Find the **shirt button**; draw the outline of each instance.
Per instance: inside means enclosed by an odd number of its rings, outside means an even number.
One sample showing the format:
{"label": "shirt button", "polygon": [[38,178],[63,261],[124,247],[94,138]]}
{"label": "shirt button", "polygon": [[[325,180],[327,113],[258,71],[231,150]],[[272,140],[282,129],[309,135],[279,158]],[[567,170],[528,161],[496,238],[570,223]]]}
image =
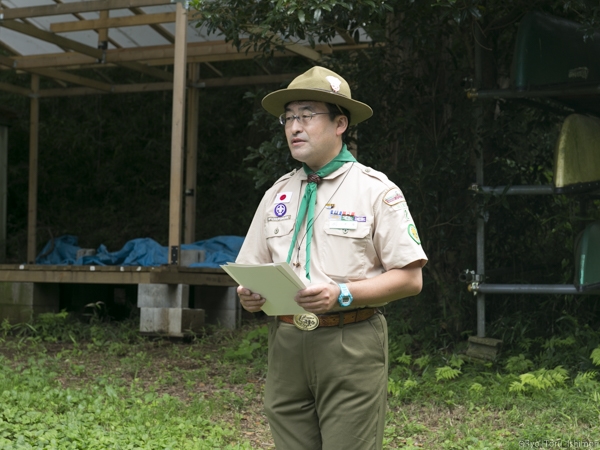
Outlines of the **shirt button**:
{"label": "shirt button", "polygon": [[278,234],[279,230],[278,228],[274,230],[274,234]]}

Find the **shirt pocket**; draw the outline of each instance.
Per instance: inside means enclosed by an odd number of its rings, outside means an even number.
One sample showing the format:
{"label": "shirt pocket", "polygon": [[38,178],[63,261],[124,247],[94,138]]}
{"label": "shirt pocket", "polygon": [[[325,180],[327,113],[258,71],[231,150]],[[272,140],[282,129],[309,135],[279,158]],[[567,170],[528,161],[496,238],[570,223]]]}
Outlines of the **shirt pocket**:
{"label": "shirt pocket", "polygon": [[294,228],[294,222],[291,218],[284,220],[267,220],[265,224],[265,233],[267,245],[272,256],[272,260],[275,262],[279,262],[286,261],[292,236],[292,232]]}
{"label": "shirt pocket", "polygon": [[[366,268],[367,264],[366,251],[367,246],[372,242],[371,236],[372,220],[368,218],[365,222],[350,222],[354,228],[333,228],[328,220],[325,224],[324,233],[324,242],[322,243],[321,260],[324,272],[330,277],[345,280],[354,280],[364,279],[366,275]],[[340,226],[336,222],[336,226]]]}

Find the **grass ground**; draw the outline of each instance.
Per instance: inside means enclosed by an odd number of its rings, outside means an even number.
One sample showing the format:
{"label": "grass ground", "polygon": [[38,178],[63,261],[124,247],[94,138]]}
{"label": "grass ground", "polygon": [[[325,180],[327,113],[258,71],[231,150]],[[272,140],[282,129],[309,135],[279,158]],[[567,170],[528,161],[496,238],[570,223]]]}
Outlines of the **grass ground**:
{"label": "grass ground", "polygon": [[[184,342],[138,336],[136,323],[82,325],[72,323],[63,316],[36,325],[16,327],[4,326],[4,335],[0,334],[0,449],[227,449],[274,448],[262,407],[262,396],[266,366],[266,331],[263,323],[257,322],[234,332],[219,330]],[[389,406],[384,448],[422,449],[600,448],[600,385],[593,370],[574,375],[557,368],[539,372],[522,356],[503,366],[464,361],[454,355],[421,355],[417,358],[405,354],[394,356],[390,376]]]}

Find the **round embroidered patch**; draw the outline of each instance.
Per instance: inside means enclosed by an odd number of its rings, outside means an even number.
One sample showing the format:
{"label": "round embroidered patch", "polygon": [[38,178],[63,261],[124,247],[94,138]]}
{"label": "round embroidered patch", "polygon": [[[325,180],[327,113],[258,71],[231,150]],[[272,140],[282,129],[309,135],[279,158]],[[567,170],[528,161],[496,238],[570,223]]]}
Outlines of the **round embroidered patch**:
{"label": "round embroidered patch", "polygon": [[411,238],[418,244],[420,245],[421,243],[417,230],[414,224],[409,224],[408,229],[408,233]]}
{"label": "round embroidered patch", "polygon": [[280,203],[276,205],[274,209],[274,212],[277,217],[281,217],[287,212],[287,208],[284,203]]}

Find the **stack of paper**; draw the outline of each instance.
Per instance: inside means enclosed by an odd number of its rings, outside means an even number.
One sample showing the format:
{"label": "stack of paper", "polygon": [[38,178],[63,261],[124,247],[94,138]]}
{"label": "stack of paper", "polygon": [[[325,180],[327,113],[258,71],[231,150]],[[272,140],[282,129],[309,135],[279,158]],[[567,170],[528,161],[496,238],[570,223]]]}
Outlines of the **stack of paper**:
{"label": "stack of paper", "polygon": [[221,266],[236,282],[255,293],[259,294],[267,300],[261,309],[268,315],[286,315],[307,313],[304,309],[297,304],[294,298],[298,291],[306,287],[287,262],[283,263],[274,263],[258,265],[252,265],[229,263]]}

